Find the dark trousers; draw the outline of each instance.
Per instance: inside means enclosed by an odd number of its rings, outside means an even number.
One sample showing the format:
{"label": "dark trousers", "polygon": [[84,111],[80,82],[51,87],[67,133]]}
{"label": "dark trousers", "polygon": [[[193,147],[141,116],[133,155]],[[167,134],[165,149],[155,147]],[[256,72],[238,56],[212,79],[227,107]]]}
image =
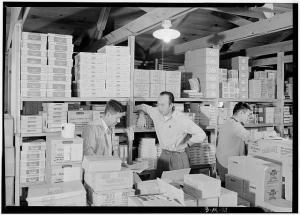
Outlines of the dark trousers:
{"label": "dark trousers", "polygon": [[229,173],[228,172],[228,169],[220,164],[217,159],[216,161],[216,165],[217,173],[219,176],[223,185],[225,182],[225,174]]}
{"label": "dark trousers", "polygon": [[189,168],[190,167],[188,157],[186,152],[177,152],[165,150],[162,150],[162,152],[159,158],[158,157],[157,168],[156,177],[161,177],[163,171],[169,171],[173,170]]}

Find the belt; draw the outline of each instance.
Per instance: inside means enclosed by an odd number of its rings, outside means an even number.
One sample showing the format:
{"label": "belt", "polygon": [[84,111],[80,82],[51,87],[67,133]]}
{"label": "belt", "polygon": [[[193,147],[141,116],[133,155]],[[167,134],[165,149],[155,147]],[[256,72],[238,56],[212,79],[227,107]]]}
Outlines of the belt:
{"label": "belt", "polygon": [[167,154],[179,154],[184,152],[186,151],[180,151],[182,152],[176,151],[172,151],[164,149],[162,149],[162,152],[165,152]]}

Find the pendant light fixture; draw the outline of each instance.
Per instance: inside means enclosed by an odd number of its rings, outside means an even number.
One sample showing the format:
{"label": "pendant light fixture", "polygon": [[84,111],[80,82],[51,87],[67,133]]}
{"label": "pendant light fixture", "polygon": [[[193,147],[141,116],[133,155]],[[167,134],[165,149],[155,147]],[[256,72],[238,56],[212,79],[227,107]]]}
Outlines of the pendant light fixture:
{"label": "pendant light fixture", "polygon": [[163,29],[160,29],[153,32],[153,36],[158,39],[162,40],[167,43],[174,39],[178,38],[180,36],[180,32],[179,31],[174,29],[170,29],[170,28],[172,25],[170,20],[164,20],[163,22],[162,20],[162,25]]}

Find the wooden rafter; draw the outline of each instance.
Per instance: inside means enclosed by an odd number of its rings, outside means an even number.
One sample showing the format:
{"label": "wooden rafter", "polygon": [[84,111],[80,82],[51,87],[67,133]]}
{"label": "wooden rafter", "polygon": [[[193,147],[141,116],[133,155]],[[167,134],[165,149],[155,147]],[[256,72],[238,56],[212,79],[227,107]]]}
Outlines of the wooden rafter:
{"label": "wooden rafter", "polygon": [[290,41],[286,41],[277,43],[274,43],[266,45],[255,47],[250,48],[246,49],[246,55],[250,57],[254,57],[266,55],[273,54],[279,52],[285,52],[292,51],[293,49],[293,42],[291,39]]}
{"label": "wooden rafter", "polygon": [[210,47],[214,45],[222,45],[228,43],[247,39],[268,34],[277,32],[293,28],[293,12],[288,12],[286,13],[277,15],[270,19],[266,19],[250,24],[235,28],[215,34],[210,35],[205,37],[188,42],[182,44],[176,45],[174,50],[175,54],[179,54],[191,50],[202,48]]}
{"label": "wooden rafter", "polygon": [[18,20],[20,15],[21,15],[22,7],[12,7],[10,8],[11,12],[10,23],[9,27],[10,26],[8,35],[8,39],[6,45],[6,50],[7,52],[11,44],[13,31],[14,31],[15,24],[16,24]]}
{"label": "wooden rafter", "polygon": [[263,14],[260,12],[250,11],[249,9],[245,8],[240,8],[234,7],[236,8],[224,7],[220,8],[210,7],[204,7],[200,9],[203,9],[211,11],[215,11],[230,14],[243,16],[248,17],[256,18],[260,19],[265,18]]}
{"label": "wooden rafter", "polygon": [[109,16],[110,10],[112,8],[108,7],[105,7],[101,8],[101,9],[97,23],[95,32],[94,36],[95,40],[100,40],[102,38],[103,32],[106,26],[107,21]]}
{"label": "wooden rafter", "polygon": [[[270,58],[259,59],[251,61],[250,60],[250,65],[251,67],[260,66],[266,66],[273,65],[277,64],[277,57],[272,57]],[[284,56],[284,61],[285,63],[289,63],[293,62],[293,56],[291,55],[288,55]]]}

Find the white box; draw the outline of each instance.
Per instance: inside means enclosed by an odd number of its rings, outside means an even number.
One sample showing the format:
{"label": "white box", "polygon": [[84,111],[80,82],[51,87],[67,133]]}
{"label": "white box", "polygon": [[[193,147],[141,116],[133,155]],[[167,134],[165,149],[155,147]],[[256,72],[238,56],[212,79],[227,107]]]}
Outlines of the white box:
{"label": "white box", "polygon": [[99,81],[102,85],[103,83],[106,79],[106,72],[100,73],[101,72],[97,73],[91,73],[87,72],[86,74],[82,73],[75,73],[75,79],[77,82],[81,80],[82,80],[82,82],[86,85],[90,83],[88,82],[93,82],[98,83]]}
{"label": "white box", "polygon": [[27,161],[41,160],[45,160],[45,151],[44,151],[38,150],[40,151],[21,151],[21,160],[24,161],[26,160]]}
{"label": "white box", "polygon": [[106,65],[106,55],[101,53],[93,53],[81,52],[75,56],[75,63],[76,65],[87,64],[101,64]]}
{"label": "white box", "polygon": [[245,183],[244,179],[231,175],[227,174],[225,176],[225,187],[230,190],[235,192],[239,195],[237,196],[243,197],[244,195],[244,183]]}
{"label": "white box", "polygon": [[15,176],[15,152],[14,147],[8,147],[10,148],[5,147],[5,177],[10,176]]}
{"label": "white box", "polygon": [[72,44],[72,40],[73,36],[71,35],[56,34],[48,33],[48,42],[60,43],[67,44]]}
{"label": "white box", "polygon": [[243,178],[244,179],[246,175],[246,171],[247,171],[245,167],[246,165],[246,156],[232,156],[228,158],[228,174],[235,176],[239,178]]}
{"label": "white box", "polygon": [[47,84],[47,88],[50,89],[55,90],[70,91],[71,91],[71,83],[69,82],[50,82],[50,80]]}
{"label": "white box", "polygon": [[47,144],[47,158],[50,161],[51,165],[59,164],[63,164],[65,162],[72,162],[81,161],[83,156],[83,139],[76,136],[75,138],[64,138],[60,136],[47,136],[46,140]]}
{"label": "white box", "polygon": [[126,82],[130,82],[130,74],[126,73],[128,74],[124,73],[117,74],[109,73],[109,71],[106,75],[106,79],[108,82],[118,80]]}
{"label": "white box", "polygon": [[172,93],[173,93],[174,97],[176,98],[180,98],[181,96],[181,85],[179,84],[172,85],[168,84],[170,85],[166,85],[166,91],[168,91]]}
{"label": "white box", "polygon": [[14,204],[14,177],[5,177],[5,202],[6,200],[5,205],[8,206],[13,206]]}
{"label": "white box", "polygon": [[46,81],[47,79],[47,75],[42,73],[39,75],[33,75],[28,73],[22,72],[21,76],[21,80],[36,81]]}
{"label": "white box", "polygon": [[72,60],[72,58],[73,52],[65,52],[52,50],[48,50],[48,59],[67,59]]}
{"label": "white box", "polygon": [[200,207],[218,207],[218,201],[219,201],[218,197],[212,197],[214,198],[198,199],[197,202],[197,206]]}
{"label": "white box", "polygon": [[25,41],[33,41],[46,43],[47,41],[47,34],[40,33],[26,32],[22,32],[22,40]]}
{"label": "white box", "polygon": [[26,170],[35,169],[44,169],[45,167],[45,160],[40,160],[30,161],[24,160],[26,161],[21,161],[20,164],[20,168],[22,172],[22,169],[25,169],[26,172]]}
{"label": "white box", "polygon": [[134,96],[137,97],[149,98],[150,92],[150,84],[142,83],[144,84],[134,84]]}
{"label": "white box", "polygon": [[21,122],[30,123],[40,123],[41,125],[42,121],[42,116],[38,115],[21,115]]}
{"label": "white box", "polygon": [[64,75],[69,74],[71,74],[72,68],[73,67],[64,67],[49,65],[49,73],[56,74]]}
{"label": "white box", "polygon": [[28,88],[29,89],[38,89],[36,90],[42,89],[46,89],[47,87],[47,81],[35,81],[21,80],[21,88],[24,89]]}
{"label": "white box", "polygon": [[100,49],[98,49],[97,53],[103,53],[109,55],[130,55],[129,47],[127,46],[105,46]]}
{"label": "white box", "polygon": [[82,166],[85,171],[86,172],[109,171],[120,171],[121,169],[121,165],[122,161],[117,157],[105,156],[84,156],[83,162]]}
{"label": "white box", "polygon": [[249,98],[261,98],[261,80],[256,80],[252,79],[254,80],[249,80]]}
{"label": "white box", "polygon": [[22,55],[21,58],[21,64],[27,64],[42,65],[46,65],[47,63],[47,58],[45,57],[34,57],[26,56]]}
{"label": "white box", "polygon": [[71,59],[69,60],[68,58],[67,60],[61,59],[52,58],[48,58],[48,64],[52,66],[67,67],[72,67],[73,65],[73,60]]}
{"label": "white box", "polygon": [[248,70],[248,67],[249,57],[237,56],[239,57],[235,57],[231,59],[231,65],[232,69],[243,70]]}
{"label": "white box", "polygon": [[45,51],[47,50],[46,45],[47,47],[47,43],[46,42],[32,41],[25,41],[27,40],[21,42],[21,48],[25,48],[27,49],[41,51]]}
{"label": "white box", "polygon": [[207,176],[203,174],[193,174],[189,175],[184,175],[184,183],[189,186],[196,189],[200,190],[202,195],[202,198],[206,198],[219,197],[220,195],[221,185],[221,181],[217,179]]}
{"label": "white box", "polygon": [[52,50],[66,52],[73,52],[73,49],[74,45],[70,44],[67,45],[61,44],[50,42],[48,44],[48,50]]}
{"label": "white box", "polygon": [[150,84],[150,98],[157,98],[161,92],[166,91],[166,88],[165,84]]}
{"label": "white box", "polygon": [[47,89],[47,97],[53,97],[51,98],[59,97],[70,98],[71,96],[71,90],[59,90]]}
{"label": "white box", "polygon": [[48,81],[56,82],[57,81],[71,82],[72,77],[71,74],[59,75],[54,74],[50,73],[49,72],[47,77]]}
{"label": "white box", "polygon": [[165,72],[167,71],[161,70],[150,70],[150,83],[153,84],[165,84],[166,80],[165,81],[166,76]]}
{"label": "white box", "polygon": [[43,140],[36,140],[32,141],[23,141],[22,144],[22,151],[39,151],[39,150],[41,151],[46,150],[46,142]]}
{"label": "white box", "polygon": [[85,120],[89,119],[88,120],[92,119],[92,112],[91,110],[87,110],[85,111],[68,111],[68,122],[73,121],[80,121]]}
{"label": "white box", "polygon": [[145,84],[150,83],[150,70],[135,69],[134,72],[134,84],[145,83]]}
{"label": "white box", "polygon": [[4,137],[5,147],[13,147],[14,131],[14,121],[12,116],[8,114],[4,114]]}
{"label": "white box", "polygon": [[71,182],[67,182],[51,184],[32,186],[34,187],[29,187],[28,193],[27,200],[29,206],[47,206],[45,205],[52,206],[86,206],[86,202],[85,200],[86,196],[86,192],[81,182],[79,181],[73,181]]}
{"label": "white box", "polygon": [[47,65],[39,65],[29,64],[26,64],[22,65],[21,69],[21,73],[24,74],[32,74],[39,75],[43,74],[46,75],[48,71],[48,69]]}
{"label": "white box", "polygon": [[42,182],[45,181],[45,176],[43,175],[39,175],[33,174],[35,175],[21,175],[20,178],[20,183],[26,183],[33,184],[38,182]]}
{"label": "white box", "polygon": [[73,181],[81,181],[82,179],[82,170],[81,163],[77,163],[79,164],[58,165],[52,166],[51,165],[50,170],[48,175],[49,179],[46,180],[50,182],[51,183],[57,183]]}
{"label": "white box", "polygon": [[203,74],[210,73],[217,74],[219,71],[219,67],[218,67],[214,65],[207,65],[209,64],[205,65],[191,66],[186,66],[186,72],[192,73],[194,77],[194,74],[200,74],[198,73]]}
{"label": "white box", "polygon": [[[36,176],[40,177],[41,176],[45,176],[45,168],[22,168],[24,169],[20,169],[20,174],[23,179],[24,179]],[[22,162],[24,162],[23,160]]]}
{"label": "white box", "polygon": [[133,184],[133,172],[128,169],[124,169],[120,171],[99,172],[92,172],[86,171],[84,175],[84,180],[95,192],[100,191],[123,189],[132,188]]}
{"label": "white box", "polygon": [[42,51],[40,50],[33,50],[26,48],[22,48],[21,51],[21,55],[25,57],[27,56],[28,57],[34,57],[43,58],[47,58],[47,52],[43,50]]}
{"label": "white box", "polygon": [[81,71],[85,73],[90,72],[98,72],[99,70],[101,71],[105,71],[106,73],[106,63],[102,63],[104,64],[87,64],[79,65],[75,65],[75,71]]}
{"label": "white box", "polygon": [[237,193],[230,190],[226,189],[222,187],[221,186],[221,191],[219,199],[219,207],[237,207],[238,194]]}
{"label": "white box", "polygon": [[179,71],[165,71],[166,75],[166,84],[181,84],[181,72]]}
{"label": "white box", "polygon": [[46,111],[68,111],[68,103],[43,103],[42,106],[43,106],[43,110]]}
{"label": "white box", "polygon": [[[219,49],[205,48],[203,49],[198,49],[190,51],[187,51],[185,54],[185,66],[196,65],[202,64],[206,64],[208,63],[217,65],[219,68]],[[211,57],[211,61],[210,59]]]}

